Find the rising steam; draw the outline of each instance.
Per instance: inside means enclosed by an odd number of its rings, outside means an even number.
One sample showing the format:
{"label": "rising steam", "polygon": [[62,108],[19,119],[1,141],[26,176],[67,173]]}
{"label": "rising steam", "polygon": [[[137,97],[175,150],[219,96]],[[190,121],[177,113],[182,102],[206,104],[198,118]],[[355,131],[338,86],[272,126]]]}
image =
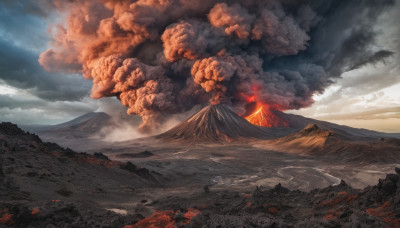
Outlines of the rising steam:
{"label": "rising steam", "polygon": [[82,72],[84,77],[93,81],[91,96],[96,99],[103,97],[117,96],[128,109],[128,114],[139,114],[142,118],[141,131],[148,132],[160,126],[166,115],[186,111],[198,104],[213,103],[223,103],[233,106],[244,115],[248,97],[255,97],[259,101],[281,110],[296,109],[312,104],[313,92],[320,91],[329,83],[329,79],[323,67],[312,63],[300,63],[293,69],[266,70],[270,61],[279,57],[296,55],[309,47],[310,30],[319,23],[320,17],[306,1],[251,0],[247,1],[195,0],[77,0],[73,1],[56,1],[52,4],[66,16],[66,25],[59,25],[54,32],[54,48],[41,53],[39,63],[48,70]]}

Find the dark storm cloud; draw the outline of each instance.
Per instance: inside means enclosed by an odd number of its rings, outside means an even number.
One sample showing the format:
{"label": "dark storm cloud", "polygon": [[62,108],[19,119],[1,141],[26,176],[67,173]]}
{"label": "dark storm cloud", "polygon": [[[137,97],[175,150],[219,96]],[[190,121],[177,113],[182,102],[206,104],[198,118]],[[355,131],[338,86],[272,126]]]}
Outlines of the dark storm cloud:
{"label": "dark storm cloud", "polygon": [[78,75],[71,75],[56,73],[49,73],[42,68],[37,61],[38,55],[30,51],[15,46],[0,39],[0,80],[14,87],[22,89],[26,89],[33,94],[45,100],[53,101],[60,100],[67,101],[80,100],[86,95],[90,89],[90,84]]}
{"label": "dark storm cloud", "polygon": [[385,14],[385,11],[396,4],[394,0],[386,0],[380,1],[376,0],[354,1],[348,1],[340,0],[338,1],[326,1],[314,4],[322,19],[315,29],[311,33],[310,48],[306,51],[307,55],[312,61],[323,65],[329,75],[334,77],[340,76],[344,71],[354,69],[370,62],[375,63],[386,58],[393,50],[383,50],[373,51],[376,39],[379,32],[372,29],[381,14]]}
{"label": "dark storm cloud", "polygon": [[0,38],[12,44],[22,47],[22,48],[37,51],[43,50],[46,46],[49,40],[49,38],[46,33],[48,26],[46,19],[51,20],[43,17],[48,16],[46,12],[53,12],[45,8],[40,8],[45,6],[39,1],[20,1],[14,0],[10,1],[6,1],[0,1]]}
{"label": "dark storm cloud", "polygon": [[98,107],[95,102],[58,101],[50,102],[29,96],[0,95],[0,121],[8,121],[20,124],[55,124],[75,118],[86,113],[98,110]]}
{"label": "dark storm cloud", "polygon": [[[38,57],[41,51],[43,51],[51,40],[47,33],[50,25],[57,22],[58,18],[54,17],[54,1],[50,0],[4,0],[0,2],[0,88],[6,88],[10,86],[15,88],[10,88],[12,92],[7,95],[0,95],[0,121],[11,121],[16,123],[37,124],[42,124],[57,123],[68,120],[88,112],[97,110],[99,106],[96,102],[86,99],[90,87],[90,83],[77,74],[50,73],[44,70],[38,63]],[[0,90],[0,94],[5,92]]]}
{"label": "dark storm cloud", "polygon": [[8,95],[1,95],[0,93],[0,106],[1,108],[16,109],[30,109],[48,105],[46,104],[48,103],[42,100],[26,100],[19,98],[15,98]]}
{"label": "dark storm cloud", "polygon": [[395,54],[395,52],[390,51],[386,50],[382,50],[360,58],[354,65],[349,68],[352,69],[357,69],[368,64],[376,64],[380,62],[382,62],[386,64],[387,59]]}
{"label": "dark storm cloud", "polygon": [[49,41],[49,37],[46,33],[49,25],[47,20],[49,20],[51,15],[53,7],[52,1],[46,0],[31,1],[21,0],[5,0],[0,2],[0,81],[4,83],[20,89],[25,89],[30,93],[45,100],[53,101],[62,100],[79,100],[86,95],[90,88],[90,84],[77,75],[56,73],[49,73],[42,68],[37,61],[40,50],[44,49]]}

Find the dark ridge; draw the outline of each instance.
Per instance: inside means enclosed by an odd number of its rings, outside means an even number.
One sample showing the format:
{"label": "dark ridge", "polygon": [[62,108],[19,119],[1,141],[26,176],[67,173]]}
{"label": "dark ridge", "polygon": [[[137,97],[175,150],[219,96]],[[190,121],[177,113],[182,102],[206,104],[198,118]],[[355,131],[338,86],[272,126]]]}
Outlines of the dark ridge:
{"label": "dark ridge", "polygon": [[2,122],[0,125],[0,133],[7,135],[14,136],[23,135],[27,135],[27,133],[21,129],[15,124],[8,122]]}
{"label": "dark ridge", "polygon": [[333,136],[334,134],[334,132],[327,130],[322,129],[316,124],[313,123],[309,124],[302,130],[298,133],[304,136]]}

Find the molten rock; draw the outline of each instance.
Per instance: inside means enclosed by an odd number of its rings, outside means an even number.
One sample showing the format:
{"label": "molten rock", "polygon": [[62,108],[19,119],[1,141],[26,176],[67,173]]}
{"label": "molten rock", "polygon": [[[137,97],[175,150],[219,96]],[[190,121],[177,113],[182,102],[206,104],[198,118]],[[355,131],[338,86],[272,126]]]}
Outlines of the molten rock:
{"label": "molten rock", "polygon": [[258,126],[267,127],[287,127],[289,126],[288,122],[279,116],[275,114],[275,110],[271,109],[267,106],[260,106],[255,112],[244,118],[247,120],[251,123]]}

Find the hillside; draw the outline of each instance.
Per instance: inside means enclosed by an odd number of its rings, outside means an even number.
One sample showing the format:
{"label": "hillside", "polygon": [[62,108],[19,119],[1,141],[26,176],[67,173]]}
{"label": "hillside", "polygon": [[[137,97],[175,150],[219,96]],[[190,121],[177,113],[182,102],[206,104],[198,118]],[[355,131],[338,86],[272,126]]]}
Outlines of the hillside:
{"label": "hillside", "polygon": [[345,131],[339,131],[323,128],[316,124],[309,124],[303,129],[293,134],[279,138],[263,142],[263,145],[267,146],[267,148],[279,151],[299,154],[311,156],[322,156],[335,159],[335,160],[343,162],[368,162],[366,163],[382,162],[386,163],[400,160],[400,139],[394,138],[388,138],[366,137],[355,136]]}
{"label": "hillside", "polygon": [[[27,133],[10,123],[0,123],[0,152],[1,156],[0,163],[0,224],[7,225],[16,225],[16,227],[36,227],[46,227],[51,224],[56,227],[64,227],[67,223],[74,227],[87,227],[98,225],[112,227],[123,227],[125,220],[116,214],[110,214],[105,208],[113,206],[103,200],[106,198],[114,202],[123,202],[127,200],[135,200],[135,189],[161,186],[162,176],[143,168],[138,167],[131,163],[112,161],[102,154],[96,153],[92,155],[84,153],[77,153],[69,149],[62,148],[56,144],[43,142],[37,135]],[[131,219],[127,222],[135,221]]]}

